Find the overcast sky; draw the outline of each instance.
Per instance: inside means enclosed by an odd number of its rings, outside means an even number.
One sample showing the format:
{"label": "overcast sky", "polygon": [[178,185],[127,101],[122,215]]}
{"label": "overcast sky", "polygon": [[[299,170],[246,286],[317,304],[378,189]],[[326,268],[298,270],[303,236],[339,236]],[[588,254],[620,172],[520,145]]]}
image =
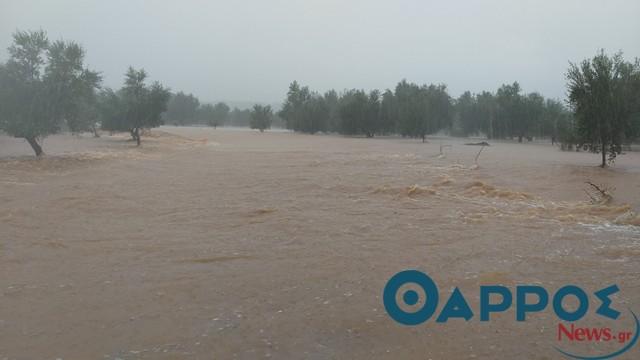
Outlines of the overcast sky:
{"label": "overcast sky", "polygon": [[16,29],[45,29],[51,39],[76,40],[86,48],[89,67],[103,72],[106,87],[120,87],[125,70],[129,65],[145,68],[152,78],[175,90],[191,92],[204,101],[230,100],[237,101],[278,102],[282,100],[290,82],[295,79],[315,90],[355,88],[392,88],[402,78],[419,83],[446,83],[454,97],[466,90],[476,92],[487,89],[493,91],[503,83],[519,81],[525,91],[538,91],[549,97],[565,98],[564,73],[569,62],[593,56],[601,47],[610,53],[623,49],[626,59],[640,57],[640,1],[563,1],[504,1],[298,0],[208,1],[166,0],[144,1],[126,0],[76,1],[72,0],[16,1],[0,0],[0,60],[5,61],[12,34]]}

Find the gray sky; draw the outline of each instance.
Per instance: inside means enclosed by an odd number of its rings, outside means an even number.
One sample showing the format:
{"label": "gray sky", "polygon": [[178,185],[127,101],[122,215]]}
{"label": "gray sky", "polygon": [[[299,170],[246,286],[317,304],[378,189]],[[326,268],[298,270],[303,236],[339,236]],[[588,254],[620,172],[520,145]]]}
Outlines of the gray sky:
{"label": "gray sky", "polygon": [[465,91],[495,90],[500,84],[518,80],[525,91],[539,91],[548,97],[565,97],[564,73],[569,62],[593,56],[601,47],[610,53],[623,49],[626,59],[640,58],[640,1],[539,0],[535,1],[441,1],[259,0],[197,1],[193,0],[151,1],[121,0],[96,1],[50,0],[0,0],[0,60],[5,61],[12,31],[43,28],[51,39],[76,40],[86,48],[89,67],[103,72],[106,87],[120,87],[125,70],[129,65],[146,68],[152,78],[175,90],[191,92],[204,101],[230,100],[243,101],[278,102],[282,100],[290,82],[295,79],[315,90],[358,88],[392,88],[402,78],[419,83],[446,83],[454,97]]}

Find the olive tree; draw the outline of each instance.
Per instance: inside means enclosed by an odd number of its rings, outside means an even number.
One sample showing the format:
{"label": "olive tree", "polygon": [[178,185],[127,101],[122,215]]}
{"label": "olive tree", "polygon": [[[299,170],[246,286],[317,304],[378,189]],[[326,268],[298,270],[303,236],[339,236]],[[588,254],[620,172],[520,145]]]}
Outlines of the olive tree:
{"label": "olive tree", "polygon": [[569,100],[575,114],[579,135],[583,142],[588,142],[601,153],[601,167],[605,167],[608,161],[612,163],[620,152],[625,139],[625,134],[632,133],[632,118],[635,95],[633,89],[634,80],[638,75],[638,65],[623,60],[621,52],[610,57],[602,51],[593,58],[585,60],[579,64],[571,64],[567,74],[569,96]]}
{"label": "olive tree", "polygon": [[118,92],[108,89],[103,92],[100,108],[101,112],[103,129],[113,131],[128,131],[139,147],[141,140],[141,130],[159,126],[163,124],[161,114],[167,110],[167,104],[171,95],[168,89],[164,88],[160,83],[156,82],[151,85],[146,84],[147,73],[143,69],[139,70],[130,67],[126,73],[124,86]]}
{"label": "olive tree", "polygon": [[96,72],[87,69],[84,65],[84,50],[78,43],[60,41],[50,42],[45,32],[40,31],[18,31],[13,34],[13,44],[8,48],[9,60],[0,66],[0,129],[15,137],[24,138],[30,145],[38,157],[43,154],[41,142],[44,137],[59,131],[62,123],[66,121],[70,124],[79,124],[78,120],[85,110],[101,81],[100,75]]}
{"label": "olive tree", "polygon": [[250,127],[253,129],[259,129],[261,133],[266,129],[270,128],[273,116],[273,112],[271,106],[267,105],[265,106],[256,104],[251,111],[251,116]]}

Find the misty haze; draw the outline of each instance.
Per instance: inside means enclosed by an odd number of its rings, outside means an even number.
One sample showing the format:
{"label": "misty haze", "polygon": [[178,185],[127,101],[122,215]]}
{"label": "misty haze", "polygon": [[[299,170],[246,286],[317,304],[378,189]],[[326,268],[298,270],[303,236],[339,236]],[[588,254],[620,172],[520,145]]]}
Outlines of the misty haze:
{"label": "misty haze", "polygon": [[640,301],[640,3],[635,1],[451,1],[71,1],[0,1],[0,360],[40,359],[639,359]]}

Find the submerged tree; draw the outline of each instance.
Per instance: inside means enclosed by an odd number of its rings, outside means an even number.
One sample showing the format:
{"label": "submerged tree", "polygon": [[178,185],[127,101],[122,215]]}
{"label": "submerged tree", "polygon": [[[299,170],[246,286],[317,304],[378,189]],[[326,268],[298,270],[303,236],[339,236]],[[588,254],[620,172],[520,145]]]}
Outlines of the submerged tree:
{"label": "submerged tree", "polygon": [[424,140],[427,132],[426,127],[426,114],[427,108],[419,86],[413,83],[408,83],[405,79],[397,84],[395,91],[395,96],[396,100],[399,132],[403,136],[416,137],[420,137]]}
{"label": "submerged tree", "polygon": [[397,130],[397,118],[398,116],[397,111],[396,98],[391,90],[387,89],[382,95],[382,98],[380,102],[379,123],[379,132],[384,135],[389,134],[395,133]]}
{"label": "submerged tree", "polygon": [[372,90],[368,96],[367,103],[366,118],[361,129],[364,134],[368,137],[373,137],[380,132],[381,128],[380,107],[381,107],[380,92],[377,90]]}
{"label": "submerged tree", "polygon": [[303,104],[301,111],[303,120],[301,131],[312,134],[327,131],[329,117],[330,115],[330,109],[324,97],[314,92]]}
{"label": "submerged tree", "polygon": [[216,120],[215,110],[213,105],[209,104],[204,104],[199,107],[197,117],[199,122],[215,127],[219,126]]}
{"label": "submerged tree", "polygon": [[210,114],[213,115],[209,118],[208,125],[215,127],[224,125],[229,115],[230,109],[226,103],[222,102],[218,102],[213,108],[213,112]]}
{"label": "submerged tree", "polygon": [[475,116],[476,104],[476,100],[470,91],[466,91],[456,100],[455,109],[456,114],[454,122],[454,130],[455,134],[463,135],[474,134],[478,133],[480,130],[480,125]]}
{"label": "submerged tree", "polygon": [[197,97],[192,94],[186,94],[181,91],[173,95],[172,95],[167,105],[167,110],[165,115],[167,120],[174,124],[184,125],[191,124],[195,122],[200,103]]}
{"label": "submerged tree", "polygon": [[236,107],[229,113],[229,121],[232,126],[238,126],[245,127],[250,126],[250,120],[251,118],[249,109],[245,109],[241,110]]}
{"label": "submerged tree", "polygon": [[[420,85],[403,80],[398,83],[394,91],[388,90],[381,94],[377,89],[370,92],[356,89],[346,90],[340,94],[331,89],[322,96],[295,82],[290,85],[285,102],[279,114],[286,122],[287,128],[303,132],[332,131],[347,135],[362,135],[370,137],[380,134],[396,133],[405,136],[425,139],[427,135],[442,131],[446,133],[463,136],[484,135],[491,139],[516,139],[520,142],[537,138],[548,138],[554,145],[558,140],[564,150],[582,143],[590,143],[593,150],[600,147],[601,137],[592,135],[596,129],[614,133],[605,140],[611,157],[621,150],[620,144],[629,144],[640,137],[640,62],[615,64],[615,72],[621,80],[611,80],[610,106],[601,101],[602,94],[587,97],[577,90],[573,92],[571,106],[577,110],[575,116],[559,100],[547,99],[537,92],[524,93],[518,82],[503,85],[494,92],[486,91],[476,94],[467,91],[454,101],[443,84]],[[592,115],[587,116],[588,103],[611,108],[609,112],[619,125],[600,127],[588,123],[587,119],[595,119]],[[582,106],[578,109],[578,99],[585,99]],[[587,78],[573,76],[583,82]],[[591,84],[581,86],[590,88]]]}
{"label": "submerged tree", "polygon": [[639,95],[633,93],[634,82],[638,75],[638,63],[634,64],[624,61],[621,52],[610,57],[602,51],[592,59],[585,60],[580,64],[571,64],[567,75],[569,95],[569,100],[575,113],[580,138],[584,141],[589,143],[601,153],[601,167],[605,167],[608,161],[612,163],[620,152],[625,139],[625,133],[631,133],[635,96]]}
{"label": "submerged tree", "polygon": [[101,114],[103,118],[102,125],[105,130],[116,131],[128,131],[139,147],[141,140],[141,130],[149,128],[157,127],[163,124],[161,114],[166,111],[171,92],[156,81],[150,86],[145,83],[147,75],[143,69],[139,70],[130,67],[126,73],[124,87],[117,92],[108,89],[102,94]]}
{"label": "submerged tree", "polygon": [[326,130],[332,132],[339,132],[340,123],[339,108],[339,96],[335,90],[328,90],[323,96],[323,100],[328,112],[328,117],[326,123]]}
{"label": "submerged tree", "polygon": [[340,127],[340,133],[347,135],[356,135],[368,133],[372,135],[373,126],[370,126],[367,121],[367,117],[369,112],[369,98],[364,90],[359,90],[353,89],[345,92],[340,99],[339,105]]}
{"label": "submerged tree", "polygon": [[8,49],[10,57],[6,64],[0,66],[0,129],[13,136],[26,139],[38,157],[44,153],[40,141],[48,135],[58,132],[62,123],[66,120],[72,129],[83,129],[81,116],[88,116],[90,104],[101,79],[98,73],[87,69],[84,65],[84,49],[74,42],[57,41],[50,43],[45,32],[41,31],[17,31],[13,36],[13,43]]}
{"label": "submerged tree", "polygon": [[296,131],[304,131],[310,126],[307,126],[307,119],[305,119],[304,107],[306,102],[312,97],[308,87],[302,87],[295,81],[290,84],[285,101],[278,115],[285,121],[287,128]]}
{"label": "submerged tree", "polygon": [[223,125],[227,120],[229,116],[230,111],[229,106],[222,102],[220,102],[214,105],[210,104],[206,104],[202,105],[197,109],[197,113],[196,117],[199,123],[206,124],[215,128]]}
{"label": "submerged tree", "polygon": [[271,106],[267,105],[266,106],[255,104],[251,112],[251,118],[250,127],[253,129],[259,129],[262,133],[265,129],[269,129],[272,121],[273,113]]}
{"label": "submerged tree", "polygon": [[496,117],[493,126],[493,133],[495,138],[512,138],[517,135],[519,138],[519,142],[522,142],[521,134],[524,127],[517,125],[522,119],[523,112],[521,88],[517,81],[512,84],[503,84],[496,92],[495,98],[496,102]]}

